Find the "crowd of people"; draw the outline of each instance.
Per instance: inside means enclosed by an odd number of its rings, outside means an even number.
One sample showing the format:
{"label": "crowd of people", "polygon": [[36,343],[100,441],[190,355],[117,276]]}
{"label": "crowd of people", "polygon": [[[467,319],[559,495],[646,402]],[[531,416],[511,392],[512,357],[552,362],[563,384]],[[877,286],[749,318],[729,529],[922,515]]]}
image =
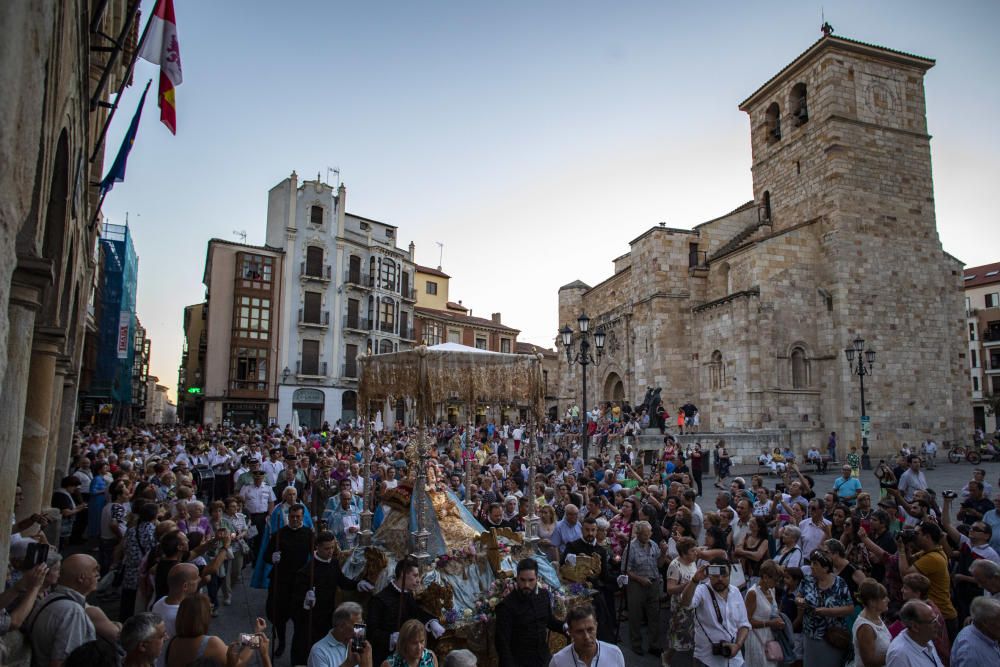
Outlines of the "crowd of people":
{"label": "crowd of people", "polygon": [[[796,465],[808,452],[766,451],[765,476],[730,477],[731,459],[723,442],[683,447],[668,434],[658,452],[641,454],[628,442],[650,423],[642,416],[608,405],[537,427],[489,422],[473,429],[442,424],[430,428],[432,479],[455,494],[484,527],[524,531],[529,521],[529,494],[535,494],[541,550],[552,562],[573,567],[582,555],[599,557],[602,570],[589,578],[590,600],[557,620],[533,559],[518,562],[514,589],[495,609],[495,649],[501,667],[624,666],[628,653],[661,655],[666,665],[756,665],[880,666],[1000,664],[1000,521],[985,470],[977,470],[961,491],[931,490],[917,452],[882,466],[880,488],[865,490],[849,456],[834,480],[819,481]],[[371,482],[375,528],[384,516],[382,500],[407,473],[406,447],[417,437],[414,428],[388,427],[365,443],[365,430],[341,423],[313,432],[288,428],[157,425],[82,430],[75,437],[72,469],[50,499],[59,516],[32,515],[13,525],[9,572],[0,603],[0,632],[24,632],[37,665],[268,665],[283,658],[312,667],[474,665],[477,657],[465,650],[438,656],[428,647],[447,630],[416,603],[420,566],[407,558],[396,563],[386,586],[344,575],[337,556],[359,544],[365,484]],[[212,634],[212,624],[240,585],[268,589],[266,604],[238,638]],[[716,494],[712,511],[701,509],[702,477],[714,466]],[[566,635],[567,648],[550,655],[549,632]],[[370,481],[361,473],[366,445],[372,462]],[[39,530],[58,521],[57,544]]]}

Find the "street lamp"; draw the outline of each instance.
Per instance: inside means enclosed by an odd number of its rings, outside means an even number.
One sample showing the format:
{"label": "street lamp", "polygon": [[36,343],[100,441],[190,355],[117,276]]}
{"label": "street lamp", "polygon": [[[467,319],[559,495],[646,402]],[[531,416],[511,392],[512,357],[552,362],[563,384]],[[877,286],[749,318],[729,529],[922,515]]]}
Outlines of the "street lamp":
{"label": "street lamp", "polygon": [[862,450],[862,469],[871,470],[871,461],[869,455],[868,430],[865,400],[864,377],[872,374],[876,351],[869,349],[865,351],[865,341],[859,336],[853,340],[851,346],[844,350],[847,361],[852,374],[858,376],[860,383]]}
{"label": "street lamp", "polygon": [[586,426],[588,422],[587,411],[587,377],[586,370],[588,365],[599,363],[603,351],[606,335],[604,331],[598,330],[593,335],[597,353],[595,358],[590,352],[590,336],[589,329],[590,319],[583,311],[577,319],[579,329],[579,333],[577,337],[579,341],[579,352],[574,355],[573,344],[574,331],[566,324],[559,332],[566,354],[568,364],[579,364],[582,368],[582,406],[584,418],[583,449],[584,460],[589,460],[589,439],[586,432]]}

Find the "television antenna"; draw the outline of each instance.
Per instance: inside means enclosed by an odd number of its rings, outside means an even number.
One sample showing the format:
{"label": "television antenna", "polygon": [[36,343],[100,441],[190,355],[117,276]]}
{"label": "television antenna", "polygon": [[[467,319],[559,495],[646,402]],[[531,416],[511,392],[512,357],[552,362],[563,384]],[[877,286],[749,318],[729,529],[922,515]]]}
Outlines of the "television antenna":
{"label": "television antenna", "polygon": [[240,239],[241,243],[246,244],[247,232],[244,230],[233,230],[232,234]]}
{"label": "television antenna", "polygon": [[326,181],[329,186],[329,177],[331,173],[335,173],[337,176],[336,187],[339,187],[340,181],[340,171],[338,166],[337,168],[331,167],[326,167]]}
{"label": "television antenna", "polygon": [[439,271],[442,270],[443,249],[443,245],[445,245],[441,242],[436,242],[436,243],[439,247],[439,262],[438,267],[437,267]]}

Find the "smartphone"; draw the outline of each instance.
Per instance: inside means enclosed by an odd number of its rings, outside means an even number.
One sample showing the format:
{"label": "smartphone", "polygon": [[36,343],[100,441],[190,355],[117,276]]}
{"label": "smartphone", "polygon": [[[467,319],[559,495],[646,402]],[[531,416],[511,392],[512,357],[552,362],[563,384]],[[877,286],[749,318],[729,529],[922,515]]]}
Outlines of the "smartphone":
{"label": "smartphone", "polygon": [[240,641],[241,645],[253,648],[260,648],[260,638],[257,634],[240,633]]}
{"label": "smartphone", "polygon": [[47,563],[50,545],[36,542],[27,545],[27,551],[25,557],[25,561],[30,568],[38,565]]}
{"label": "smartphone", "polygon": [[728,573],[728,567],[724,565],[708,565],[708,576],[726,576]]}
{"label": "smartphone", "polygon": [[351,650],[356,653],[359,653],[363,651],[366,640],[366,624],[354,624],[353,629],[353,635],[351,641]]}

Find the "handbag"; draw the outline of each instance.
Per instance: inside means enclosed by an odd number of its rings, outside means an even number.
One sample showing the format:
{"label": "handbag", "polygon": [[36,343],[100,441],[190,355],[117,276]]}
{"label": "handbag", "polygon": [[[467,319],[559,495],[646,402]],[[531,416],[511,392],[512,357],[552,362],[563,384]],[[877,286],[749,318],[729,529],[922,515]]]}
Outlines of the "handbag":
{"label": "handbag", "polygon": [[774,662],[781,663],[785,661],[785,654],[781,644],[772,638],[771,640],[766,641],[764,648],[765,658],[770,662]]}
{"label": "handbag", "polygon": [[823,639],[833,648],[839,651],[846,651],[851,645],[851,636],[849,631],[840,624],[835,624],[828,626]]}
{"label": "handbag", "polygon": [[730,564],[730,584],[739,589],[743,588],[747,582],[742,563],[737,562]]}

